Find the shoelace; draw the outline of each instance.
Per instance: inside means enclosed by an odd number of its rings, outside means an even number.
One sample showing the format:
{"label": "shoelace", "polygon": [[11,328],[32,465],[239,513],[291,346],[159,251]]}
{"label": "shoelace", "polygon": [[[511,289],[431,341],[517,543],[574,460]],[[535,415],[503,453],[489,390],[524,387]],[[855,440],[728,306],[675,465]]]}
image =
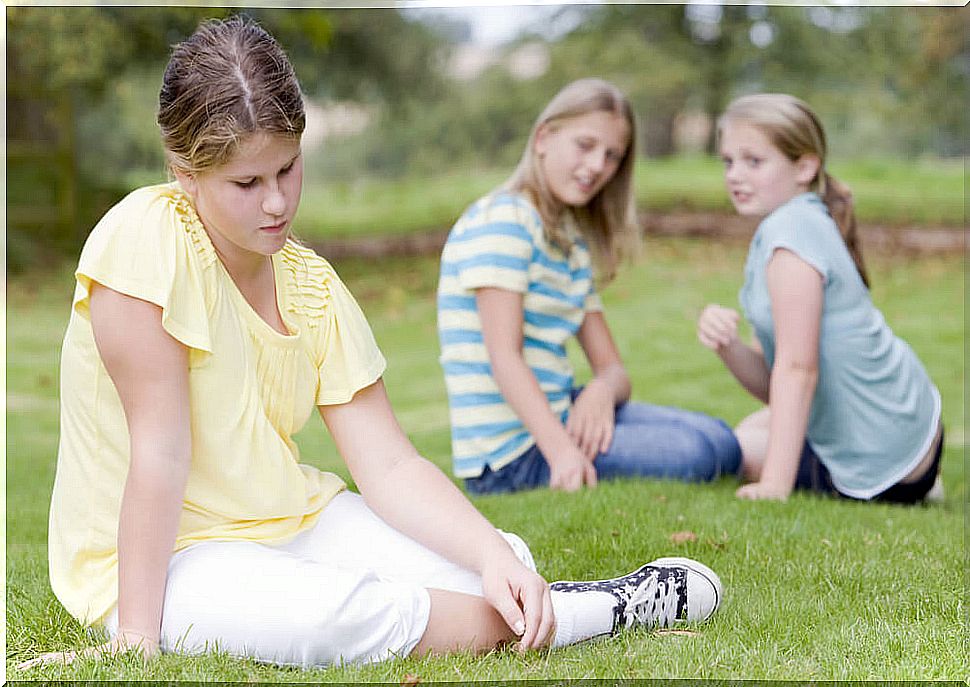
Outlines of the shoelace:
{"label": "shoelace", "polygon": [[680,593],[677,579],[672,576],[662,581],[656,573],[648,576],[632,591],[626,588],[617,589],[616,592],[625,598],[622,611],[622,622],[625,627],[641,624],[650,627],[669,627],[676,621],[678,604]]}

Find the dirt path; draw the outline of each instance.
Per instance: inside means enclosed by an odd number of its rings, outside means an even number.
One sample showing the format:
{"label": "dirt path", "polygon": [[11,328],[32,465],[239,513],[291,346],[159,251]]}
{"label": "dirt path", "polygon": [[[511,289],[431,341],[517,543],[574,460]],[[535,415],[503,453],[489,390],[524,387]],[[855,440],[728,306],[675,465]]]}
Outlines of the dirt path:
{"label": "dirt path", "polygon": [[[935,226],[915,226],[860,225],[863,250],[909,254],[930,254],[963,252],[967,245],[967,230],[962,228]],[[741,242],[749,241],[757,224],[755,220],[731,214],[709,213],[673,213],[660,215],[640,215],[646,235],[701,237],[708,237]]]}
{"label": "dirt path", "polygon": [[[965,252],[967,245],[967,229],[957,227],[861,225],[863,250],[882,253],[892,253],[916,256],[932,254]],[[647,236],[705,237],[736,243],[748,242],[757,224],[752,220],[731,214],[711,213],[668,213],[664,214],[644,214],[639,218]],[[327,239],[310,242],[313,248],[328,258],[360,257],[371,258],[390,256],[425,255],[440,252],[448,232],[447,228],[401,235]]]}

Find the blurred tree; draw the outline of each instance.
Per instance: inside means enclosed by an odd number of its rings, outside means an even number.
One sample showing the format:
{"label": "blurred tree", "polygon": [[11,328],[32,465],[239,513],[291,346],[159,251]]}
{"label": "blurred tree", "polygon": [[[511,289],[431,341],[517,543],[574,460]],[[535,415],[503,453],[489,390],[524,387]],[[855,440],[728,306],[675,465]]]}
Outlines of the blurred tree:
{"label": "blurred tree", "polygon": [[[320,169],[332,175],[434,173],[460,165],[511,166],[518,158],[532,122],[548,99],[569,80],[594,75],[614,81],[628,94],[639,116],[641,150],[651,156],[674,153],[674,125],[679,113],[701,110],[714,118],[735,95],[764,90],[790,92],[809,101],[823,117],[834,149],[842,156],[884,154],[966,154],[970,15],[965,8],[674,4],[644,5],[620,3],[564,7],[562,13],[581,18],[567,34],[551,40],[534,34],[506,47],[510,52],[536,40],[549,49],[549,70],[535,77],[516,76],[500,61],[472,81],[451,80],[445,68],[450,49],[470,35],[469,26],[451,21],[415,22],[393,9],[244,9],[277,37],[289,53],[306,92],[317,100],[356,100],[377,116],[364,134],[344,141],[328,140]],[[163,160],[153,122],[157,90],[169,48],[189,34],[203,17],[223,17],[238,10],[206,7],[28,6],[7,7],[8,265],[14,268],[42,246],[73,249],[104,207],[133,184],[159,175]]]}
{"label": "blurred tree", "polygon": [[[427,26],[404,19],[399,12],[386,10],[292,9],[253,8],[244,10],[275,36],[287,50],[305,90],[312,95],[361,100],[378,100],[397,105],[409,99],[440,96],[443,84],[434,68],[444,41]],[[205,7],[109,7],[10,7],[7,13],[8,71],[10,80],[27,83],[51,93],[72,90],[92,97],[102,94],[112,79],[135,65],[164,65],[172,45],[188,36],[202,19],[226,17],[237,10]]]}
{"label": "blurred tree", "polygon": [[[787,91],[810,102],[824,119],[834,151],[841,156],[932,153],[951,154],[965,149],[965,84],[970,70],[965,42],[967,13],[962,8],[958,22],[953,8],[910,9],[827,6],[605,5],[563,8],[583,19],[561,38],[551,40],[537,34],[523,36],[503,49],[506,56],[537,40],[550,50],[549,70],[536,78],[519,80],[499,61],[471,81],[453,80],[441,97],[412,101],[393,117],[385,116],[355,140],[331,142],[320,170],[327,175],[433,173],[449,167],[473,165],[513,165],[534,119],[549,98],[568,81],[585,76],[599,76],[615,82],[628,94],[640,118],[640,150],[652,156],[674,153],[673,131],[678,114],[699,110],[714,120],[734,96],[759,91]],[[460,38],[468,32],[445,29],[445,34]],[[707,148],[713,148],[713,130]]]}
{"label": "blurred tree", "polygon": [[254,17],[265,18],[264,24],[271,32],[277,26],[281,29],[277,35],[294,60],[294,65],[308,92],[318,96],[385,104],[395,111],[416,100],[441,98],[445,84],[437,68],[445,43],[431,28],[423,24],[406,20],[398,11],[386,9],[327,10],[326,15],[332,26],[327,49],[317,58],[310,49],[303,49],[298,35],[303,29],[302,13],[291,10],[253,10]]}
{"label": "blurred tree", "polygon": [[[8,248],[12,248],[9,263],[13,270],[52,251],[73,249],[103,209],[125,192],[132,168],[157,165],[161,158],[152,125],[159,83],[171,46],[188,36],[203,18],[224,17],[239,10],[203,7],[125,7],[13,6],[6,9],[7,77],[8,168]],[[256,8],[243,10],[276,36],[290,56],[305,91],[312,96],[382,103],[397,112],[416,99],[440,96],[443,86],[435,66],[443,42],[429,27],[405,20],[396,10],[285,9]]]}
{"label": "blurred tree", "polygon": [[970,10],[962,8],[920,8],[903,16],[885,10],[874,12],[869,23],[873,30],[865,32],[866,48],[878,70],[885,90],[894,95],[894,116],[888,119],[889,133],[898,139],[904,154],[917,155],[929,152],[946,155],[966,155],[970,150],[967,112],[970,81]]}
{"label": "blurred tree", "polygon": [[[675,119],[688,105],[714,118],[727,103],[732,88],[744,71],[749,45],[748,34],[752,20],[746,7],[713,5],[638,5],[619,4],[600,6],[590,14],[587,21],[564,39],[557,48],[557,54],[564,60],[578,53],[575,63],[589,74],[599,72],[625,89],[643,121],[643,151],[650,157],[675,153],[673,131]],[[713,147],[713,133],[708,148]]]}
{"label": "blurred tree", "polygon": [[[597,5],[582,24],[555,45],[553,69],[565,80],[584,74],[596,74],[615,81],[626,90],[644,121],[643,150],[650,156],[673,152],[672,126],[677,112],[690,105],[714,119],[735,95],[757,91],[785,91],[800,96],[837,123],[853,153],[882,152],[957,154],[966,150],[966,98],[970,63],[966,39],[970,15],[965,8],[816,7],[748,6],[693,4],[685,5]],[[707,146],[713,152],[714,130]]]}
{"label": "blurred tree", "polygon": [[23,264],[46,256],[52,251],[65,250],[77,244],[78,215],[85,216],[86,202],[92,197],[86,184],[77,178],[78,139],[73,124],[80,108],[103,94],[107,74],[117,74],[134,55],[124,29],[108,13],[93,7],[58,8],[8,7],[6,13],[7,64],[8,204],[8,266],[15,271]]}
{"label": "blurred tree", "polygon": [[687,32],[683,6],[671,5],[643,6],[619,4],[601,6],[592,11],[583,23],[553,46],[553,65],[550,76],[562,83],[584,76],[600,76],[616,83],[628,96],[638,115],[641,132],[640,149],[649,156],[666,155],[674,152],[673,131],[674,118],[685,106],[693,93],[699,92],[700,75],[693,45]]}

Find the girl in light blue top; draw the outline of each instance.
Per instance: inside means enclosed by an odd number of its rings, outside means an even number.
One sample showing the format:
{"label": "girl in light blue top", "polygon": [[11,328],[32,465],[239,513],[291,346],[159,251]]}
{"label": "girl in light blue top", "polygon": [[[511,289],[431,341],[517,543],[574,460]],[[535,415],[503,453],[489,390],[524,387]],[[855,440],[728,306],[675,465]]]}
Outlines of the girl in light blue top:
{"label": "girl in light blue top", "polygon": [[912,503],[943,494],[938,478],[943,439],[940,395],[911,347],[893,333],[870,298],[867,276],[858,247],[850,192],[825,171],[826,139],[817,117],[805,103],[785,94],[760,94],[737,99],[728,108],[718,123],[720,153],[725,165],[725,181],[734,206],[740,214],[763,218],[751,243],[739,300],[756,336],[751,346],[740,342],[737,331],[739,313],[718,305],[708,305],[697,321],[700,343],[716,352],[741,385],[768,406],[743,420],[735,430],[743,452],[742,474],[749,482],[738,489],[737,496],[750,499],[785,499],[794,488],[806,488],[856,499]]}

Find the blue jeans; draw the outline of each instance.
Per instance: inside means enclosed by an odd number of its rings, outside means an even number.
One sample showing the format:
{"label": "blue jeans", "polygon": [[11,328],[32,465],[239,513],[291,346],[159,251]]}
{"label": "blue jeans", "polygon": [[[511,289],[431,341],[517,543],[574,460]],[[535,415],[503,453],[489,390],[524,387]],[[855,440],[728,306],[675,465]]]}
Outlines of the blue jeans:
{"label": "blue jeans", "polygon": [[[614,435],[609,449],[597,456],[594,462],[599,479],[630,477],[643,477],[680,480],[694,482],[709,481],[723,475],[737,475],[741,462],[741,449],[730,427],[721,420],[704,414],[681,409],[628,401],[616,409]],[[466,488],[472,494],[507,493],[549,485],[550,473],[548,464],[537,445],[533,446],[511,463],[494,472],[488,466],[479,477],[465,479]]]}

